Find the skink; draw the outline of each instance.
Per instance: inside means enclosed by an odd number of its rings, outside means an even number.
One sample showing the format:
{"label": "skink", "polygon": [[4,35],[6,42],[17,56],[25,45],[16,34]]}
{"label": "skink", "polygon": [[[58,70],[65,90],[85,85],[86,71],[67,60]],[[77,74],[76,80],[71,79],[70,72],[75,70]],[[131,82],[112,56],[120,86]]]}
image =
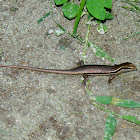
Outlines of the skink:
{"label": "skink", "polygon": [[95,75],[113,75],[110,79],[110,81],[117,75],[121,73],[130,71],[135,70],[136,70],[136,66],[131,63],[127,62],[125,63],[124,63],[117,65],[85,65],[77,67],[72,69],[66,70],[49,69],[37,68],[24,66],[12,65],[0,65],[0,67],[16,68],[20,69],[36,71],[41,72],[52,73],[61,74],[65,74],[76,75],[80,74]]}

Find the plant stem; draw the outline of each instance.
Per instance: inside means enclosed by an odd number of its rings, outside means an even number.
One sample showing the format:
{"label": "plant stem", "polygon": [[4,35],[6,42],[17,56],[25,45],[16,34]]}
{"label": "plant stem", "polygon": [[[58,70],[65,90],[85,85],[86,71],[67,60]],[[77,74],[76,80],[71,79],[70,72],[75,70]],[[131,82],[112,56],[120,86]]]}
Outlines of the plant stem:
{"label": "plant stem", "polygon": [[85,56],[86,48],[88,44],[88,37],[90,29],[90,23],[88,26],[88,29],[86,37],[84,49],[83,54],[83,60],[85,63]]}
{"label": "plant stem", "polygon": [[85,4],[86,0],[82,0],[80,5],[78,13],[76,18],[75,25],[73,31],[73,35],[75,35],[77,30],[78,24],[80,20],[83,9]]}

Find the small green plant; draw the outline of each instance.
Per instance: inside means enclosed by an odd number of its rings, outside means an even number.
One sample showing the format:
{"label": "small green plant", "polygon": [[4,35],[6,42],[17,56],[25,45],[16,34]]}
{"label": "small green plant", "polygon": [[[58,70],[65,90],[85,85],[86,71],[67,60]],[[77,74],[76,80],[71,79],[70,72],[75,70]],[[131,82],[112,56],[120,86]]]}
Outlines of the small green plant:
{"label": "small green plant", "polygon": [[113,17],[111,13],[106,10],[108,9],[112,10],[112,0],[81,0],[80,6],[77,4],[72,2],[68,2],[68,0],[54,0],[56,5],[63,5],[62,9],[63,13],[66,18],[71,19],[75,18],[77,16],[75,23],[74,29],[73,30],[73,34],[75,35],[77,30],[78,24],[80,19],[85,5],[86,5],[87,11],[85,13],[87,12],[89,14],[93,17],[97,19],[102,21],[108,19],[112,19]]}
{"label": "small green plant", "polygon": [[[115,62],[114,61],[102,48],[98,46],[88,39],[88,37],[90,29],[90,24],[88,24],[89,23],[95,18],[97,23],[101,23],[101,21],[108,19],[113,19],[113,17],[111,13],[106,10],[112,8],[112,0],[103,0],[105,1],[99,0],[93,0],[95,1],[87,0],[81,0],[80,5],[80,7],[78,4],[71,2],[66,2],[69,0],[54,0],[56,5],[63,5],[62,8],[63,13],[66,18],[71,19],[75,18],[76,17],[73,33],[71,33],[65,29],[58,23],[53,19],[53,15],[52,2],[51,5],[51,12],[49,12],[44,16],[38,20],[38,23],[42,22],[44,18],[45,18],[51,14],[52,16],[53,21],[57,24],[64,33],[66,33],[84,43],[85,45],[83,53],[83,61],[85,61],[85,55],[87,46],[89,46],[92,50],[94,54],[98,57],[101,57],[104,61],[104,58],[106,58],[110,60],[111,62]],[[76,34],[77,29],[79,21],[81,17],[81,15],[84,16],[82,15],[87,14],[88,19],[87,23],[88,26],[87,33],[87,37],[84,39],[83,39],[77,35]],[[100,24],[99,28],[97,30],[99,33],[104,34],[107,30],[107,29],[106,25],[104,25]],[[86,9],[83,8],[86,7]],[[92,8],[91,6],[92,4]]]}
{"label": "small green plant", "polygon": [[[113,19],[112,13],[106,10],[112,9],[112,0],[81,0],[80,2],[80,6],[77,4],[72,2],[68,2],[68,0],[54,0],[56,5],[63,5],[62,8],[63,13],[66,18],[71,19],[75,18],[76,16],[75,24],[73,30],[73,34],[70,34],[74,37],[78,37],[76,35],[77,28],[82,14],[82,16],[87,13],[88,18],[88,22],[89,22],[95,18],[98,23],[102,23],[100,22],[109,19]],[[113,62],[115,61],[104,51],[98,46],[94,44],[94,43],[89,40],[88,41],[88,36],[90,29],[90,23],[88,26],[87,36],[85,40],[83,39],[82,38],[82,42],[85,43],[85,45],[83,53],[83,61],[85,61],[85,54],[87,46],[91,46],[90,47],[95,55],[102,58],[106,58]],[[99,34],[100,33],[104,33],[107,31],[107,27],[104,25],[100,25],[98,29]],[[86,9],[83,8],[85,7]]]}
{"label": "small green plant", "polygon": [[97,104],[98,103],[105,104],[109,105],[110,104],[117,106],[131,108],[140,108],[140,103],[135,102],[130,100],[120,99],[109,96],[96,96],[96,97],[86,88],[85,88],[87,93],[88,93],[89,96],[93,105],[94,105],[102,110],[103,110],[109,113],[108,117],[106,121],[105,129],[104,134],[104,140],[111,140],[113,135],[114,134],[117,123],[115,116],[119,117],[123,119],[136,124],[140,126],[140,122],[135,116],[125,115],[122,116],[111,111],[106,109],[103,107]]}

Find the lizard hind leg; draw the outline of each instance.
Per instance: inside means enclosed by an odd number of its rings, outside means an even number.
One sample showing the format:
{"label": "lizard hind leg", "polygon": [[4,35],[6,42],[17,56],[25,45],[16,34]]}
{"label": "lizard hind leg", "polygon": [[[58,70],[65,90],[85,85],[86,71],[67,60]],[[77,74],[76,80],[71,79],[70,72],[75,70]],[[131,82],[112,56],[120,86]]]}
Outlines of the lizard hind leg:
{"label": "lizard hind leg", "polygon": [[87,74],[82,74],[83,77],[82,84],[85,88],[86,84],[87,86],[88,76]]}

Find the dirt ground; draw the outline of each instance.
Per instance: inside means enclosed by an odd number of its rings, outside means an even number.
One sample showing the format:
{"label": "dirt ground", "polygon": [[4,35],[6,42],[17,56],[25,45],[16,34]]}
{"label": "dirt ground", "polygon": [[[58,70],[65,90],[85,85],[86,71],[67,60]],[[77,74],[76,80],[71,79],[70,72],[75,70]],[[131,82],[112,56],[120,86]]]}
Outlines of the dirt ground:
{"label": "dirt ground", "polygon": [[[49,74],[8,68],[0,68],[0,139],[3,140],[72,140],[103,140],[104,130],[108,113],[98,108],[92,104],[81,83],[82,76],[77,76]],[[0,64],[10,65],[11,64],[21,65],[44,68],[65,69],[73,68],[77,66],[77,62],[83,58],[83,54],[84,44],[72,37],[66,34],[60,36],[56,36],[55,31],[59,29],[50,16],[46,18],[39,24],[37,22],[40,18],[51,10],[49,0],[0,0],[0,18],[1,16],[0,23]],[[140,23],[137,21],[140,17],[134,12],[125,10],[120,6],[129,6],[120,1],[114,0],[112,12],[114,16],[114,20],[108,20],[103,24],[107,24],[108,30],[106,34],[102,35],[97,32],[98,25],[91,25],[89,39],[102,48],[114,59],[116,64],[127,62],[131,62],[137,66],[138,70],[133,72],[122,74],[115,78],[110,85],[107,81],[109,77],[92,77],[94,76],[89,77],[90,82],[88,88],[96,96],[112,96],[118,98],[127,99],[139,102],[140,100],[140,37],[136,36],[127,40],[123,40],[123,38],[127,37],[139,31],[140,31]],[[117,121],[117,125],[113,140],[140,140],[140,130],[139,126],[124,120],[120,118],[116,117]],[[63,27],[72,33],[75,20],[68,20],[64,18],[61,7],[56,7],[53,2],[54,19]],[[110,105],[101,105],[105,108],[121,115],[135,115],[140,121],[140,109],[136,108],[135,109],[118,107]],[[106,59],[103,60],[95,56],[91,49],[87,48],[86,55],[85,64],[115,64]],[[81,19],[77,32],[81,37],[85,38],[87,33],[86,16]]]}

